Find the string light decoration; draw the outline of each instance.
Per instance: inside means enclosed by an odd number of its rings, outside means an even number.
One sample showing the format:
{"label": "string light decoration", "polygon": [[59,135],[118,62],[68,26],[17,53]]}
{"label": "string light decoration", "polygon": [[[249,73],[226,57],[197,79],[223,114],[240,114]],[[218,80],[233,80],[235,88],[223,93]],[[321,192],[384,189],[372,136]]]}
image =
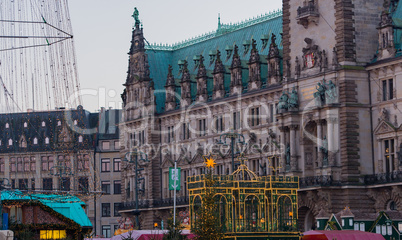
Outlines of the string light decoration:
{"label": "string light decoration", "polygon": [[[189,196],[191,231],[202,233],[199,230],[200,226],[206,226],[204,220],[209,218],[213,221],[213,214],[218,215],[219,224],[221,224],[225,233],[225,238],[254,238],[254,237],[267,239],[276,238],[299,239],[299,233],[297,227],[297,191],[299,187],[299,180],[297,176],[259,176],[249,169],[245,163],[248,159],[244,154],[240,154],[237,159],[240,164],[237,169],[230,175],[212,175],[212,169],[208,168],[207,174],[192,176],[187,178]],[[202,212],[207,208],[214,211],[206,215]],[[213,226],[209,225],[202,231],[212,231]],[[211,193],[213,201],[209,202],[204,199],[211,199]],[[210,155],[203,159],[211,160]],[[196,222],[201,220],[201,224]]]}
{"label": "string light decoration", "polygon": [[21,112],[29,110],[50,110],[68,105],[67,109],[82,104],[78,93],[80,86],[78,77],[75,51],[67,0],[33,1],[7,1],[0,1],[0,85],[0,102],[7,104],[0,106],[0,112]]}

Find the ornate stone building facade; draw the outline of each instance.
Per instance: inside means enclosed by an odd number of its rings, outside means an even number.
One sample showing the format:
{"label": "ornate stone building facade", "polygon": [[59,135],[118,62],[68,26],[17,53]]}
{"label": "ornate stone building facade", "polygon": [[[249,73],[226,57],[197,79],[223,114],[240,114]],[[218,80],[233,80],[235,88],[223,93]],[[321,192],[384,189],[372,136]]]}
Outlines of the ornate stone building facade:
{"label": "ornate stone building facade", "polygon": [[[220,24],[214,33],[171,46],[161,45],[145,46],[142,28],[137,16],[133,35],[126,88],[122,96],[124,103],[121,157],[129,156],[133,148],[148,153],[149,162],[144,162],[142,171],[138,172],[140,179],[140,219],[143,227],[151,227],[153,223],[166,219],[172,204],[168,183],[168,170],[175,160],[182,169],[181,190],[179,194],[179,210],[185,215],[187,204],[186,177],[203,173],[202,155],[212,151],[218,154],[218,165],[215,170],[219,174],[231,174],[231,150],[237,152],[241,149],[248,157],[248,167],[261,175],[274,174],[300,176],[299,207],[298,217],[301,231],[312,227],[319,212],[338,212],[347,206],[368,213],[389,209],[402,211],[401,198],[400,147],[398,120],[401,116],[398,89],[401,71],[400,48],[402,5],[399,1],[355,0],[338,0],[330,2],[317,0],[283,0],[283,10],[242,23],[231,25]],[[124,189],[122,194],[124,211],[129,216],[133,211],[135,176],[132,165],[128,164],[123,172],[122,185]],[[221,135],[233,131],[244,136],[245,144],[236,144],[234,150],[220,144]]]}

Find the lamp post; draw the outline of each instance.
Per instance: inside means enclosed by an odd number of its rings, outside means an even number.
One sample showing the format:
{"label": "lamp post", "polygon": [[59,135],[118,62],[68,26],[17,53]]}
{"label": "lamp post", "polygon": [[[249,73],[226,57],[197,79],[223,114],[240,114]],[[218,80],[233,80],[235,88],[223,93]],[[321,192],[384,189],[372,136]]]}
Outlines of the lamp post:
{"label": "lamp post", "polygon": [[59,189],[61,192],[62,188],[63,176],[72,176],[74,175],[72,172],[71,168],[66,166],[66,165],[59,162],[57,165],[50,168],[50,175],[55,176],[59,178]]}
{"label": "lamp post", "polygon": [[[138,172],[139,172],[145,169],[143,168],[138,168],[138,161],[140,161],[149,162],[147,154],[136,149],[134,149],[134,151],[127,152],[123,161],[130,163],[135,163],[135,209],[136,207],[134,214],[136,217],[136,223],[138,227],[138,230],[140,230],[139,218],[140,210],[139,212],[138,195],[138,180],[139,182],[138,176]],[[130,155],[130,159],[129,161],[127,157],[129,155]],[[145,154],[145,158],[141,157]],[[133,157],[134,155],[134,160],[132,159]]]}
{"label": "lamp post", "polygon": [[1,230],[4,230],[3,221],[3,214],[2,197],[2,193],[4,189],[6,189],[10,188],[10,182],[8,178],[0,178],[0,224]]}
{"label": "lamp post", "polygon": [[234,132],[233,128],[229,133],[225,133],[220,135],[220,138],[217,144],[228,145],[226,141],[228,140],[226,139],[230,139],[231,154],[232,162],[232,174],[235,170],[234,165],[235,152],[234,151],[235,147],[235,143],[238,143],[245,144],[245,139],[243,134]]}

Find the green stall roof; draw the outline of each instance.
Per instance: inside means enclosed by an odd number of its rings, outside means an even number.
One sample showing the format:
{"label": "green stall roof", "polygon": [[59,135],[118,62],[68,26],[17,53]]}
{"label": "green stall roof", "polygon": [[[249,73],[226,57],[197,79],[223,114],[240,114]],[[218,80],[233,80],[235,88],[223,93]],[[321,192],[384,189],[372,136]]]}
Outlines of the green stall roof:
{"label": "green stall roof", "polygon": [[2,201],[8,200],[19,201],[36,201],[41,203],[51,208],[55,211],[70,219],[74,221],[82,227],[92,227],[92,223],[90,221],[83,208],[83,206],[86,204],[76,196],[68,195],[57,195],[53,194],[49,195],[45,194],[25,194],[22,192],[17,190],[15,191],[2,191],[1,196]]}

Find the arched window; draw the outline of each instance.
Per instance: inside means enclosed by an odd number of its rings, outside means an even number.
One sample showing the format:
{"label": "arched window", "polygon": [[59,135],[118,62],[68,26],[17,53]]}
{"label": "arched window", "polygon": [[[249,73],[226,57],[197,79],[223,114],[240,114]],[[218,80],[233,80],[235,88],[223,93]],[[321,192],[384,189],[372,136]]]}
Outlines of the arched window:
{"label": "arched window", "polygon": [[77,123],[77,120],[74,120],[74,124],[76,127]]}
{"label": "arched window", "polygon": [[83,136],[81,134],[78,138],[78,140],[81,144],[83,141]]}
{"label": "arched window", "polygon": [[23,128],[27,128],[27,122],[24,122],[23,126],[25,127]]}
{"label": "arched window", "polygon": [[38,144],[38,139],[35,137],[33,140],[33,144],[36,145]]}
{"label": "arched window", "polygon": [[47,136],[45,139],[45,144],[49,144],[49,138]]}
{"label": "arched window", "polygon": [[5,129],[6,127],[8,130],[9,126],[9,123],[6,123],[5,125]]}
{"label": "arched window", "polygon": [[61,122],[60,119],[57,123],[57,126],[61,126]]}
{"label": "arched window", "polygon": [[8,145],[11,146],[13,145],[13,140],[11,139],[8,140]]}
{"label": "arched window", "polygon": [[42,125],[41,123],[42,127],[43,127],[47,126],[46,125],[45,121],[42,121]]}
{"label": "arched window", "polygon": [[387,205],[387,210],[397,210],[397,206],[395,202],[396,201],[390,200]]}

